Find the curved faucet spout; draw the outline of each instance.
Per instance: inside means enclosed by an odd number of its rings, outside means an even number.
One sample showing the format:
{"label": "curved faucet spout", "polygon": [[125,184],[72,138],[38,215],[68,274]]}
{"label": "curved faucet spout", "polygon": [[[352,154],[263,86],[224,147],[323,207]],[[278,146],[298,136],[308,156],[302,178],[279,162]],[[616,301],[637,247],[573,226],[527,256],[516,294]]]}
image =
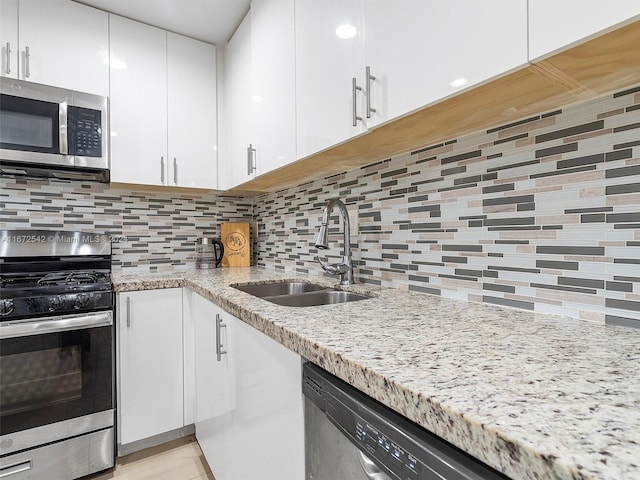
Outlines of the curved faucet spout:
{"label": "curved faucet spout", "polygon": [[353,267],[350,249],[350,222],[348,212],[345,204],[338,198],[329,199],[323,210],[322,223],[314,246],[319,249],[328,249],[328,226],[331,213],[334,207],[338,208],[343,219],[344,227],[344,243],[342,263],[329,265],[322,262],[318,256],[317,259],[323,269],[331,274],[340,275],[340,284],[350,284],[354,283]]}

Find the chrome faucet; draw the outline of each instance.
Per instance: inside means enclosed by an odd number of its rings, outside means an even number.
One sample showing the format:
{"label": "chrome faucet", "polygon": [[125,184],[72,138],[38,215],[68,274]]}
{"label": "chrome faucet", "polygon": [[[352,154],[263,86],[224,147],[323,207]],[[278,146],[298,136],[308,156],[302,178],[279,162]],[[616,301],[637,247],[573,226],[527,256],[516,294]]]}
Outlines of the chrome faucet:
{"label": "chrome faucet", "polygon": [[339,209],[344,221],[344,246],[342,263],[336,264],[325,264],[317,255],[317,259],[324,271],[333,275],[340,275],[340,285],[347,285],[355,283],[354,279],[352,259],[350,249],[350,222],[347,209],[344,203],[339,198],[333,198],[328,201],[324,208],[323,212],[322,223],[315,243],[315,247],[323,250],[328,249],[328,227],[330,215],[335,205]]}

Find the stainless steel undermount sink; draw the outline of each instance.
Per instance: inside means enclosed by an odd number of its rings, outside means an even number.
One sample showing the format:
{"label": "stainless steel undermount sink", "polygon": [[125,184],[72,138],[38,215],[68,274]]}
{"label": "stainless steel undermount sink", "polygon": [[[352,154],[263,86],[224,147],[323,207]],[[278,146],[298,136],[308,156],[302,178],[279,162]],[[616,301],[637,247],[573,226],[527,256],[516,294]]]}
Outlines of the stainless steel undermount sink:
{"label": "stainless steel undermount sink", "polygon": [[285,282],[281,282],[265,284],[258,284],[236,285],[235,288],[250,294],[261,298],[273,296],[290,295],[295,295],[307,292],[322,290],[326,290],[327,287],[315,284],[300,282],[287,281]]}
{"label": "stainless steel undermount sink", "polygon": [[287,281],[267,284],[235,285],[235,288],[275,304],[292,307],[305,307],[344,303],[368,299],[368,296],[330,288],[320,285],[303,282],[298,282]]}

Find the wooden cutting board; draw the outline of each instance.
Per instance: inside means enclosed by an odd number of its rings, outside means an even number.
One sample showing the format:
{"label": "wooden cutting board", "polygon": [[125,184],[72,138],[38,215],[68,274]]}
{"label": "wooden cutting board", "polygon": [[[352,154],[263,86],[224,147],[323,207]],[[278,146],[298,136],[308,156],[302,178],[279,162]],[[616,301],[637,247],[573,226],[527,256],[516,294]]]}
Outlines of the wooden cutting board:
{"label": "wooden cutting board", "polygon": [[222,267],[246,266],[250,266],[251,258],[250,245],[251,247],[250,227],[249,223],[221,223],[221,239],[224,246],[224,254],[222,262]]}

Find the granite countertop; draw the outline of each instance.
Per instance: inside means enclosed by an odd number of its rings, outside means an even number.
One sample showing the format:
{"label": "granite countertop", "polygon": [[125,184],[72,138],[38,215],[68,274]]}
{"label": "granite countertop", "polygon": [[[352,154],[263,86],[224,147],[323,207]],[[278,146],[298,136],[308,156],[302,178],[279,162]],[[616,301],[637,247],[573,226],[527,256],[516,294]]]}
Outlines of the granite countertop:
{"label": "granite countertop", "polygon": [[188,286],[247,323],[412,420],[514,479],[640,479],[640,330],[595,324],[575,319],[449,299],[412,292],[361,285],[349,286],[348,290],[374,295],[372,300],[299,309],[274,305],[229,286],[238,283],[259,283],[288,278],[333,285],[335,281],[252,267],[159,274],[113,275],[116,291],[125,291]]}

